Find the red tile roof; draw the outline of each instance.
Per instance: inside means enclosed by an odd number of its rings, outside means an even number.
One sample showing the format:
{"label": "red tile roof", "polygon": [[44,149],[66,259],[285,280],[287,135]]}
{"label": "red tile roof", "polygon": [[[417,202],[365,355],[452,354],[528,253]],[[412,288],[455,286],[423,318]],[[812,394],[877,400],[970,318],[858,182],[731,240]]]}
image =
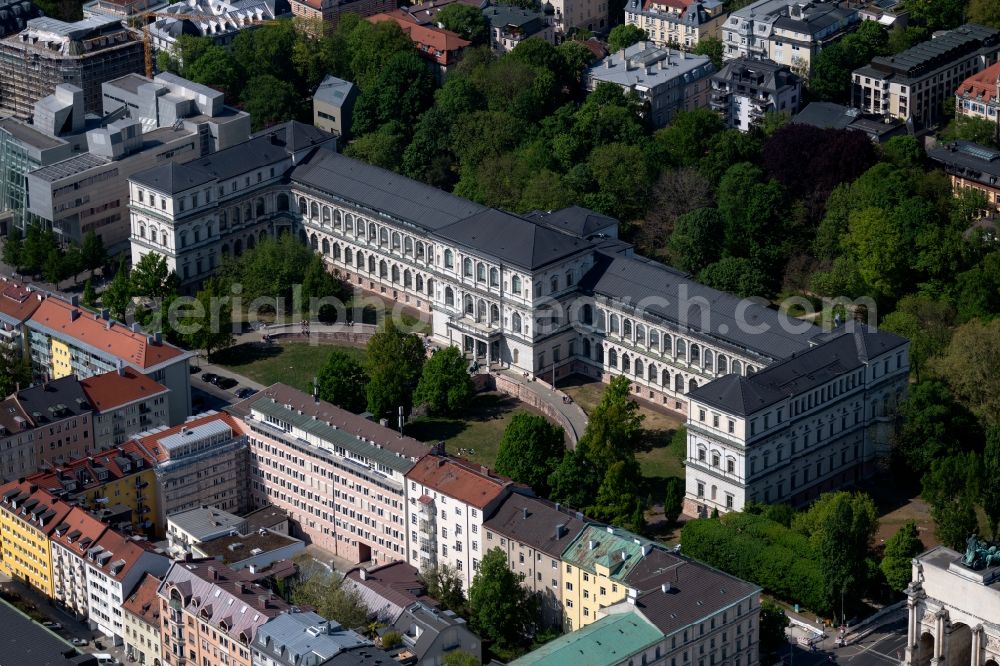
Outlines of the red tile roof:
{"label": "red tile roof", "polygon": [[[27,477],[27,481],[51,490],[61,490],[66,489],[64,481],[75,482],[75,489],[69,492],[73,494],[101,486],[109,482],[151,468],[156,459],[137,442],[129,441],[117,447],[92,456],[83,457],[63,464],[56,465],[51,469]],[[108,471],[108,477],[102,482],[98,477],[98,466]],[[121,465],[129,463],[129,472],[125,471]],[[141,467],[137,465],[138,459],[142,461]]]}
{"label": "red tile roof", "polygon": [[70,507],[56,498],[44,489],[28,481],[18,480],[0,486],[0,509],[7,511],[46,535],[50,535],[70,511]]}
{"label": "red tile roof", "polygon": [[74,506],[56,528],[51,537],[52,541],[59,544],[79,556],[85,556],[88,549],[94,545],[103,535],[110,528],[84,509]]}
{"label": "red tile roof", "polygon": [[110,410],[127,404],[167,392],[168,389],[145,375],[139,373],[130,368],[125,368],[121,374],[115,371],[84,379],[80,382],[90,404],[99,412]]}
{"label": "red tile roof", "polygon": [[683,15],[684,11],[692,4],[694,0],[647,0],[644,6],[644,10],[649,10],[652,6],[661,5],[666,6],[678,10]]}
{"label": "red tile roof", "polygon": [[149,552],[143,542],[134,541],[113,530],[107,530],[98,541],[96,545],[111,555],[101,560],[95,560],[92,565],[101,569],[103,573],[116,580],[120,581],[124,579],[134,565],[138,563],[141,556]]}
{"label": "red tile roof", "polygon": [[3,277],[0,281],[0,312],[19,322],[23,322],[29,318],[40,305],[42,295],[14,282]]}
{"label": "red tile roof", "polygon": [[439,61],[443,60],[447,53],[460,50],[470,45],[469,41],[465,40],[455,33],[451,31],[429,25],[417,25],[406,12],[396,10],[392,12],[377,14],[367,19],[372,22],[395,21],[414,43],[422,55],[426,54],[432,56]]}
{"label": "red tile roof", "polygon": [[227,413],[207,413],[202,415],[191,417],[184,423],[173,427],[158,429],[136,440],[140,447],[154,457],[157,461],[162,462],[170,459],[167,451],[159,444],[160,440],[180,432],[186,428],[191,428],[214,421],[222,421],[231,427],[235,434],[245,433],[245,428],[240,420]]}
{"label": "red tile roof", "polygon": [[956,91],[956,95],[967,98],[984,102],[998,102],[998,79],[1000,79],[1000,62],[999,62],[971,76],[962,82]]}
{"label": "red tile roof", "polygon": [[131,595],[121,607],[157,630],[161,627],[160,614],[160,607],[157,592],[161,580],[152,574],[147,573]]}
{"label": "red tile roof", "polygon": [[512,483],[509,479],[494,474],[487,468],[479,466],[462,459],[436,455],[426,455],[406,475],[407,479],[434,489],[438,492],[478,508],[482,509],[506,491]]}
{"label": "red tile roof", "polygon": [[103,319],[100,315],[84,310],[58,298],[49,296],[43,300],[30,318],[30,322],[46,327],[62,337],[73,339],[105,354],[116,357],[135,368],[146,370],[183,356],[186,352],[167,343],[150,340],[144,333],[134,331],[120,323]]}

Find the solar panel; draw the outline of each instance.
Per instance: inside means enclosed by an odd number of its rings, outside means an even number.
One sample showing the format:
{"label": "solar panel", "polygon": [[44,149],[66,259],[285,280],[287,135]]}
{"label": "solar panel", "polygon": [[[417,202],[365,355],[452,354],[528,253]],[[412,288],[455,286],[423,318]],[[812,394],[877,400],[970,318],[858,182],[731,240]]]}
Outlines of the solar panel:
{"label": "solar panel", "polygon": [[973,144],[965,144],[960,147],[960,151],[974,157],[987,161],[992,161],[1000,157],[1000,151],[993,149]]}

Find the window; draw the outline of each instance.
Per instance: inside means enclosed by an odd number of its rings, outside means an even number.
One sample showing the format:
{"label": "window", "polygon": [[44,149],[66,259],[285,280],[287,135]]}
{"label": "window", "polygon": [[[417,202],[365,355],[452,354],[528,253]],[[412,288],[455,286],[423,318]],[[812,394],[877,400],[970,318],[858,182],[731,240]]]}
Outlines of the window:
{"label": "window", "polygon": [[472,278],[473,274],[473,263],[471,259],[465,258],[463,261],[463,276]]}
{"label": "window", "polygon": [[453,254],[450,249],[446,249],[444,253],[444,266],[449,269],[454,267],[454,263]]}

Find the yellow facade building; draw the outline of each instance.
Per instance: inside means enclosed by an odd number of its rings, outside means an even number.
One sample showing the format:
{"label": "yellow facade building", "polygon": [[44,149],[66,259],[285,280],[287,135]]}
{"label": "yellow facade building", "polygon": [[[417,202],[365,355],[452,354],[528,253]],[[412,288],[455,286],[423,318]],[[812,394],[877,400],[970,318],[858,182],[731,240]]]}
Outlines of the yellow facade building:
{"label": "yellow facade building", "polygon": [[563,605],[566,632],[574,631],[598,619],[598,611],[625,599],[628,590],[626,578],[653,549],[654,543],[620,528],[588,525],[562,554]]}
{"label": "yellow facade building", "polygon": [[56,338],[52,338],[50,342],[50,347],[52,374],[51,379],[58,379],[73,374],[71,355],[69,346]]}
{"label": "yellow facade building", "polygon": [[0,486],[0,571],[28,585],[49,597],[54,595],[51,548],[49,536],[71,508],[35,484],[20,480]]}

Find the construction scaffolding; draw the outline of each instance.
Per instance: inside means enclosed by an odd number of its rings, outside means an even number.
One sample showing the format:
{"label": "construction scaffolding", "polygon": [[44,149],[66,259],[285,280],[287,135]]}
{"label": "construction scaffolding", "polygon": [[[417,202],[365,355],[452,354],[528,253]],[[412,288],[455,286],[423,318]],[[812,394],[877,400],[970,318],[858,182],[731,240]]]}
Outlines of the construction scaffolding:
{"label": "construction scaffolding", "polygon": [[35,102],[54,92],[56,85],[64,83],[75,85],[83,90],[85,112],[99,114],[102,110],[101,84],[130,73],[143,72],[143,47],[141,38],[113,19],[87,19],[69,24],[48,17],[30,20],[25,30],[0,41],[0,111],[26,121],[31,117]]}

